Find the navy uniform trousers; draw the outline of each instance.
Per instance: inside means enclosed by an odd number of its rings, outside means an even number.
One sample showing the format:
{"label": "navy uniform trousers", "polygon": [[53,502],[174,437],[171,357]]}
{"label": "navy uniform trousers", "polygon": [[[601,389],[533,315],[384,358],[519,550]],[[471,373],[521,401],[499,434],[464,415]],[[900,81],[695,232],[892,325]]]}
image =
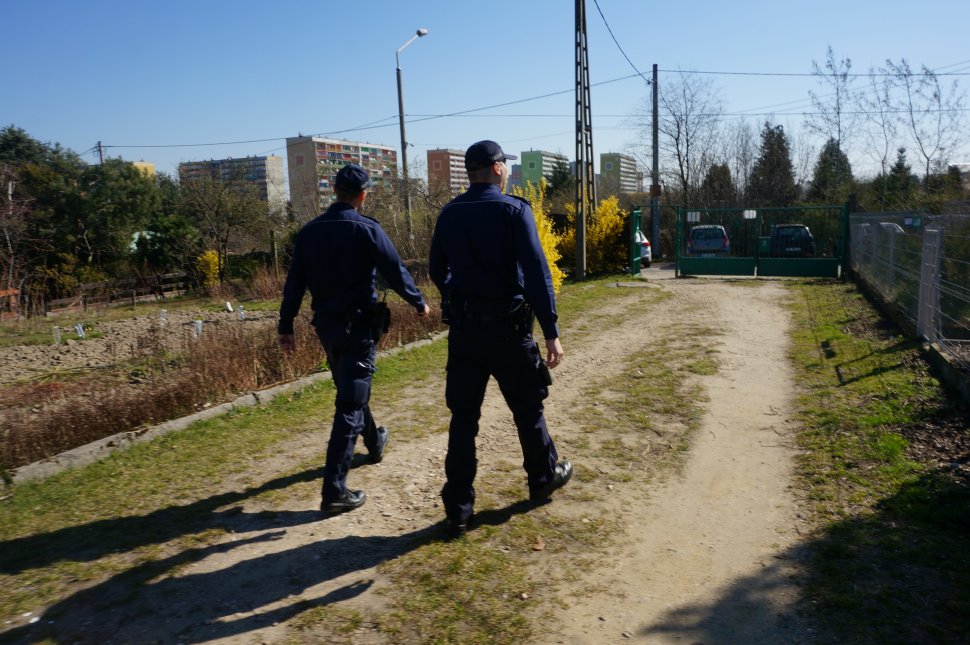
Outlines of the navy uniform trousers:
{"label": "navy uniform trousers", "polygon": [[336,391],[335,412],[327,452],[322,495],[324,500],[336,499],[347,491],[346,480],[358,435],[363,434],[365,446],[370,452],[377,447],[377,436],[376,427],[369,406],[372,379],[376,368],[376,346],[370,326],[364,321],[356,321],[350,325],[344,317],[315,319],[314,324],[319,339],[325,351]]}
{"label": "navy uniform trousers", "polygon": [[476,442],[482,405],[489,377],[494,376],[512,413],[522,451],[530,489],[545,485],[553,475],[559,456],[545,424],[543,400],[548,396],[548,388],[541,382],[538,372],[540,359],[539,349],[531,334],[513,331],[508,322],[477,323],[454,321],[449,332],[446,389],[446,403],[452,414],[445,467],[447,481],[441,493],[446,514],[452,520],[465,521],[472,516],[475,497],[474,482],[477,472]]}

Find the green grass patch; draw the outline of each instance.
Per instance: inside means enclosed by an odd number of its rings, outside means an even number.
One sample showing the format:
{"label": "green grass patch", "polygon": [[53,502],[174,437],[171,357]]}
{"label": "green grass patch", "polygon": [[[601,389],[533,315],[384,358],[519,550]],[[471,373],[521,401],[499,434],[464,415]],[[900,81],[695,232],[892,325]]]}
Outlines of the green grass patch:
{"label": "green grass patch", "polygon": [[531,639],[532,630],[523,607],[534,592],[534,583],[528,579],[518,557],[483,544],[488,539],[485,534],[448,543],[434,543],[379,567],[389,575],[394,585],[393,603],[395,609],[382,620],[382,630],[392,635],[398,642],[450,644],[460,645],[526,642]]}
{"label": "green grass patch", "polygon": [[[942,464],[941,443],[967,446],[967,414],[946,393],[921,358],[920,347],[884,321],[851,284],[822,281],[791,282],[793,326],[791,354],[803,392],[796,404],[802,428],[799,440],[803,451],[799,461],[800,479],[818,525],[805,587],[819,624],[826,625],[834,642],[963,642],[970,619],[970,554],[965,540],[970,525],[970,482]],[[931,425],[937,432],[919,431]]]}

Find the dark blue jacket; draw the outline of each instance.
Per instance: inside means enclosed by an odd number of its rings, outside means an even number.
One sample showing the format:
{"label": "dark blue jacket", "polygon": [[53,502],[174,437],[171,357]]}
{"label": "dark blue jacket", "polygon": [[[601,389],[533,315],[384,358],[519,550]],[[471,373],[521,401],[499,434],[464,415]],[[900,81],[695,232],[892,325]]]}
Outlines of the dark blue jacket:
{"label": "dark blue jacket", "polygon": [[351,205],[337,201],[325,212],[305,225],[297,235],[292,261],[284,288],[278,329],[280,334],[292,334],[294,320],[300,308],[305,291],[309,289],[311,296],[311,307],[315,314],[345,315],[377,301],[376,272],[380,272],[392,289],[420,312],[424,307],[424,300],[398,253],[378,222],[355,211]]}
{"label": "dark blue jacket", "polygon": [[437,222],[430,250],[429,267],[430,276],[443,295],[449,290],[469,300],[494,303],[498,306],[524,300],[531,305],[546,339],[558,338],[556,303],[550,270],[539,240],[531,207],[526,200],[502,194],[497,185],[486,183],[475,183],[463,194],[453,200],[443,208]]}

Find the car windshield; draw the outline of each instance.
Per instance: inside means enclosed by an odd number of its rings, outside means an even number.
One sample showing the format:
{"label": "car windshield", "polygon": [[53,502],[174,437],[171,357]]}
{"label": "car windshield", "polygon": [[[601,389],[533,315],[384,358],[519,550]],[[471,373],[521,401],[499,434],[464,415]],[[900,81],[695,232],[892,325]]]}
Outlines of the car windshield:
{"label": "car windshield", "polygon": [[718,228],[696,228],[692,230],[692,237],[696,239],[716,239],[721,238],[724,236],[722,231]]}

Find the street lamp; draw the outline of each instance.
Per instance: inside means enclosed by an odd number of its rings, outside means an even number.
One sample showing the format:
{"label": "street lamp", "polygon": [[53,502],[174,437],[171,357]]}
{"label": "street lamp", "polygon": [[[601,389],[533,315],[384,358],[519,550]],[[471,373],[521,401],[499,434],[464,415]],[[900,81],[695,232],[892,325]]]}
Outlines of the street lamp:
{"label": "street lamp", "polygon": [[411,204],[407,163],[407,145],[405,129],[401,65],[400,60],[401,52],[419,38],[429,34],[428,29],[420,28],[409,40],[396,51],[396,57],[397,65],[396,69],[401,145],[401,160],[403,175],[403,201],[409,239],[414,239],[411,215]]}

